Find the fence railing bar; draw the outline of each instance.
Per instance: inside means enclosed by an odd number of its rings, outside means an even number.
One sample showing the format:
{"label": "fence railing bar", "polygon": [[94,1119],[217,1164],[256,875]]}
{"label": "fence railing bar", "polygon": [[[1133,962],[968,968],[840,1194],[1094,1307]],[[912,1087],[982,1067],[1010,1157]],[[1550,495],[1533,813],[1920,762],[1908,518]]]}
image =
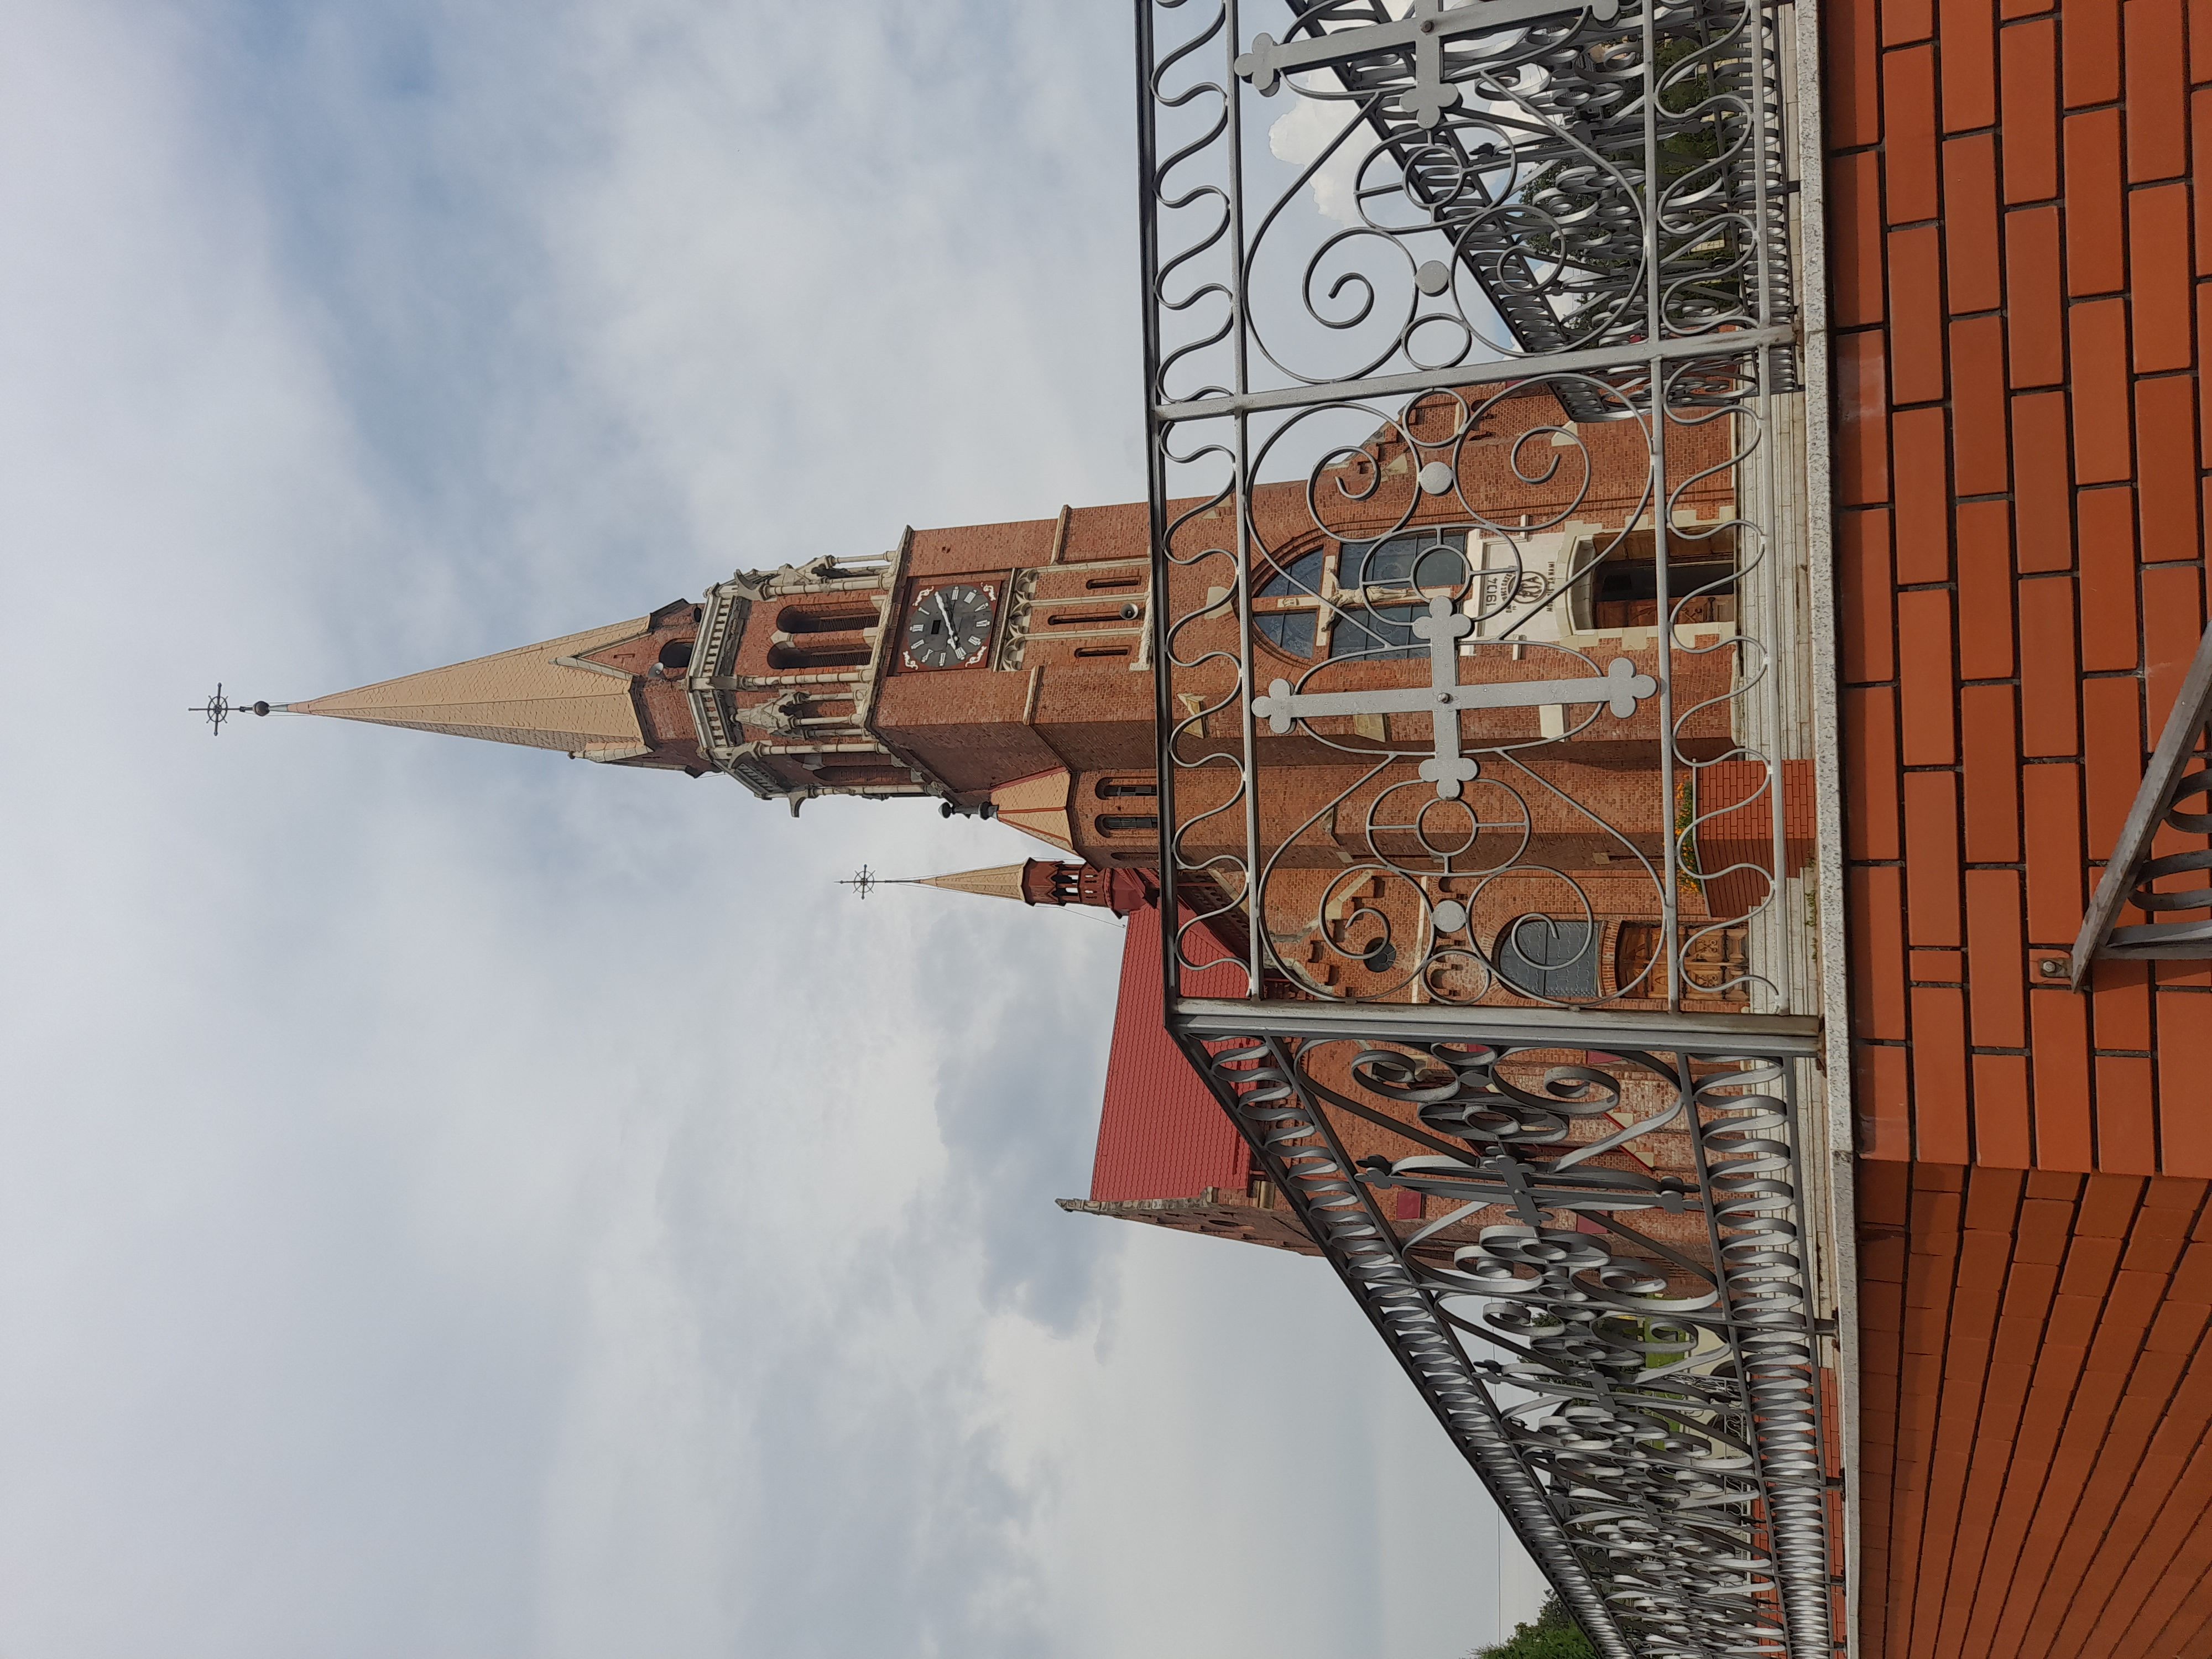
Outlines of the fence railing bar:
{"label": "fence railing bar", "polygon": [[[2136,878],[2212,711],[2212,629],[2208,629],[2199,645],[2090,903],[2072,952],[2069,982],[2081,989],[2094,959],[2101,955],[2212,957],[2212,940],[2203,924],[2149,924],[2114,932],[2118,917],[2135,888]],[[2158,950],[2155,941],[2172,945],[2171,950]]]}
{"label": "fence railing bar", "polygon": [[1170,1030],[1195,1039],[1229,1036],[1400,1038],[1411,1042],[1509,1041],[1522,1046],[1555,1040],[1560,1046],[1604,1049],[1678,1048],[1717,1053],[1732,1050],[1784,1056],[1813,1055],[1821,1048],[1821,1022],[1814,1017],[1583,1011],[1452,1005],[1333,1004],[1316,1001],[1249,1001],[1187,998],[1176,1000],[1168,1010]]}
{"label": "fence railing bar", "polygon": [[1591,349],[1461,363],[1453,367],[1346,381],[1319,382],[1274,390],[1160,403],[1151,412],[1161,422],[1178,422],[1369,398],[1386,398],[1426,391],[1543,379],[1552,375],[1583,374],[1610,368],[1639,368],[1653,362],[1732,358],[1764,348],[1796,343],[1795,326],[1779,325]]}

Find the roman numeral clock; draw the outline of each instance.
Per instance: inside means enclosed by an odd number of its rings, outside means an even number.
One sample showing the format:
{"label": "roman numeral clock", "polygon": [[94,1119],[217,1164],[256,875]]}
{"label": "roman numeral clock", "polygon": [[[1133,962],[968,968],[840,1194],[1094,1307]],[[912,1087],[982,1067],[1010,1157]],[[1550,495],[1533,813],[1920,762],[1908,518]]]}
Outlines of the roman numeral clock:
{"label": "roman numeral clock", "polygon": [[902,665],[908,669],[934,670],[970,666],[981,662],[988,652],[999,595],[995,585],[958,581],[917,589],[907,611],[902,635]]}

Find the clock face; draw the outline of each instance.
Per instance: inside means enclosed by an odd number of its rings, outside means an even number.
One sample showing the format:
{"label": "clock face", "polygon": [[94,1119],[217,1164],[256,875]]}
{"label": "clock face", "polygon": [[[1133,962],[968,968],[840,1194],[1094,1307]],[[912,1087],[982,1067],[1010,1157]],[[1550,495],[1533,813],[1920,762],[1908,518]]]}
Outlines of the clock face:
{"label": "clock face", "polygon": [[995,607],[995,594],[991,588],[979,585],[954,584],[921,592],[908,613],[903,645],[908,666],[936,669],[968,665],[980,659],[989,641]]}

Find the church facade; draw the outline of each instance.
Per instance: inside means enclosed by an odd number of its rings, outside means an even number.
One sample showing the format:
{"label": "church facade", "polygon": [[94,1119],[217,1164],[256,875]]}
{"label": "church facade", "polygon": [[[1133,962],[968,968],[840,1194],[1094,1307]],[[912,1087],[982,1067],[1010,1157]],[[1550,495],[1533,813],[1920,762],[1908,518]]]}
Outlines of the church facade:
{"label": "church facade", "polygon": [[[1147,507],[1140,502],[1018,523],[904,532],[890,551],[745,572],[641,617],[500,654],[284,707],[289,710],[544,748],[600,764],[727,778],[793,812],[830,797],[902,799],[1000,818],[1094,871],[1155,869],[1159,860],[1152,577]],[[1304,720],[1267,751],[1294,784],[1267,797],[1262,833],[1294,838],[1322,803],[1333,823],[1287,854],[1267,926],[1287,938],[1297,912],[1323,915],[1320,942],[1277,971],[1291,988],[1429,1000],[1665,1006],[1650,869],[1686,813],[1704,878],[1684,886],[1678,908],[1698,931],[1684,993],[1721,1009],[1746,1002],[1744,921],[1777,877],[1761,848],[1773,804],[1764,769],[1738,763],[1729,707],[1737,600],[1733,482],[1718,428],[1678,456],[1673,531],[1699,550],[1674,568],[1698,591],[1677,608],[1678,694],[1696,704],[1675,741],[1706,763],[1670,802],[1652,787],[1658,708],[1650,693],[1614,708],[1604,672],[1546,695],[1588,702],[1513,701],[1460,717],[1469,744],[1527,751],[1527,766],[1554,784],[1511,840],[1528,878],[1497,879],[1486,824],[1443,869],[1431,899],[1465,888],[1477,951],[1507,963],[1504,974],[1407,975],[1381,933],[1413,925],[1346,873],[1370,858],[1372,808],[1420,775],[1405,744],[1428,717],[1352,713]],[[1632,431],[1576,423],[1540,388],[1488,398],[1476,387],[1401,434],[1381,431],[1339,468],[1363,509],[1328,533],[1313,528],[1296,484],[1259,493],[1257,532],[1280,544],[1248,606],[1190,575],[1172,601],[1188,614],[1176,649],[1225,671],[1179,683],[1201,748],[1224,718],[1241,626],[1264,672],[1352,691],[1421,686],[1433,655],[1418,632],[1438,599],[1467,623],[1451,652],[1462,675],[1510,691],[1565,659],[1647,685],[1658,653],[1653,518],[1642,444]],[[1517,535],[1492,545],[1410,478],[1411,452],[1480,405],[1482,430],[1455,434],[1487,474],[1479,483]],[[1194,868],[1242,840],[1235,816],[1194,799],[1178,855]],[[1790,815],[1784,879],[1811,859],[1808,769],[1801,761],[1781,781]],[[1512,931],[1548,910],[1530,884],[1538,867],[1574,871],[1580,915]],[[1415,843],[1434,826],[1418,821],[1380,831]],[[1216,530],[1222,514],[1190,503],[1194,527]],[[1532,447],[1546,457],[1543,477],[1521,477]]]}
{"label": "church facade", "polygon": [[[840,796],[995,817],[1043,845],[1028,863],[932,884],[1029,903],[1094,903],[1133,913],[1091,1193],[1067,1208],[1307,1253],[1321,1252],[1161,1026],[1154,577],[1146,504],[1063,509],[1054,519],[903,532],[890,550],[742,572],[639,617],[441,669],[288,706],[289,710],[525,745],[623,769],[725,777],[792,813]],[[1318,848],[1302,846],[1269,887],[1263,923],[1282,942],[1271,994],[1502,1008],[1666,1009],[1669,918],[1651,875],[1665,843],[1687,821],[1692,863],[1724,875],[1681,883],[1670,923],[1688,944],[1674,1001],[1719,1013],[1749,1006],[1748,918],[1811,859],[1808,769],[1799,761],[1771,776],[1737,753],[1726,691],[1735,671],[1736,522],[1729,453],[1717,429],[1676,456],[1675,530],[1697,552],[1698,592],[1675,604],[1686,692],[1705,704],[1680,740],[1711,763],[1669,797],[1655,786],[1658,712],[1648,696],[1615,712],[1601,672],[1582,704],[1516,702],[1462,718],[1469,744],[1535,750],[1547,811],[1534,821],[1466,833],[1457,805],[1440,800],[1392,836],[1419,842],[1450,804],[1464,844],[1413,891],[1389,891],[1376,876],[1373,805],[1412,786],[1432,795],[1407,747],[1418,722],[1398,714],[1322,715],[1269,747],[1269,761],[1297,781],[1268,799],[1268,830],[1291,837],[1324,804],[1333,827]],[[1234,658],[1242,624],[1266,672],[1333,686],[1397,689],[1428,680],[1433,652],[1414,631],[1437,599],[1468,620],[1451,654],[1462,678],[1548,684],[1543,663],[1568,660],[1631,676],[1656,666],[1657,573],[1644,445],[1633,432],[1576,422],[1540,387],[1440,401],[1408,434],[1379,431],[1336,469],[1362,508],[1330,534],[1316,533],[1297,486],[1262,492],[1259,531],[1281,545],[1247,608],[1186,578],[1184,655]],[[1209,994],[1241,997],[1242,899],[1188,882],[1171,945]],[[1513,568],[1413,478],[1422,441],[1468,440],[1484,486],[1514,526]],[[1471,949],[1405,966],[1394,943],[1459,902]],[[1658,1177],[1690,1173],[1683,1137],[1649,1137],[1593,1164]],[[1399,1127],[1345,1115],[1337,1131],[1355,1156],[1395,1157],[1416,1113],[1384,1104]],[[1480,1206],[1422,1242],[1437,1261],[1510,1217]],[[1465,1209],[1447,1196],[1399,1190],[1389,1198],[1400,1221]],[[1201,700],[1196,731],[1230,706],[1230,681],[1181,696]],[[1768,823],[1782,790],[1792,830],[1775,876]],[[1185,867],[1203,867],[1209,831],[1183,838]],[[1191,524],[1217,528],[1202,503],[1186,503]],[[1618,1107],[1616,1131],[1651,1109]]]}

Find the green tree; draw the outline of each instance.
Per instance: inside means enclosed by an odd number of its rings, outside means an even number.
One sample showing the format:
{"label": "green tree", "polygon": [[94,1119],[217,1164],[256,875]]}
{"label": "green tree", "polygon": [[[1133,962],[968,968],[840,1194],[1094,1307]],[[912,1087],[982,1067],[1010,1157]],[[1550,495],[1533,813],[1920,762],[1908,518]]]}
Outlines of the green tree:
{"label": "green tree", "polygon": [[1535,1622],[1519,1623],[1511,1637],[1498,1644],[1475,1650],[1468,1659],[1598,1659],[1597,1650],[1571,1616],[1555,1592],[1548,1595]]}

